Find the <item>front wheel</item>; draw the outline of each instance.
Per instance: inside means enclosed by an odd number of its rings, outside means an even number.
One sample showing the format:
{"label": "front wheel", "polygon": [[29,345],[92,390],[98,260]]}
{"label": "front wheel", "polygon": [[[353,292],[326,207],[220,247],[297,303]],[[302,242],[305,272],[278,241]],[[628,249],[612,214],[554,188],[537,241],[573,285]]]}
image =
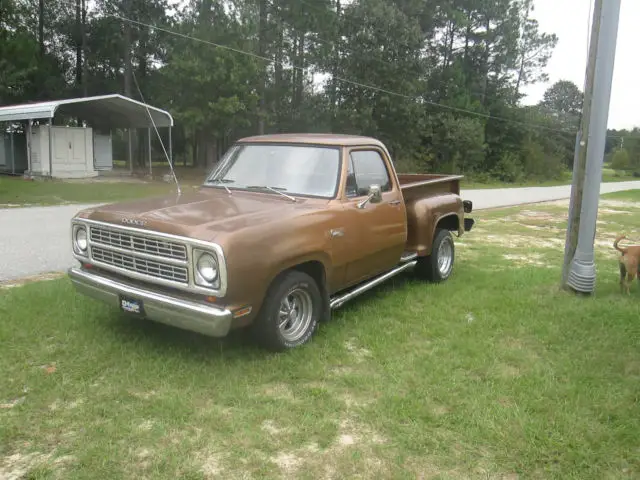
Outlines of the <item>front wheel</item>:
{"label": "front wheel", "polygon": [[321,294],[316,282],[312,277],[303,272],[292,270],[283,274],[276,279],[268,291],[262,308],[253,326],[254,337],[260,345],[272,351],[282,351],[301,346],[311,338],[317,329],[318,323],[323,306]]}
{"label": "front wheel", "polygon": [[455,250],[453,238],[449,230],[444,229],[436,229],[433,241],[432,250],[430,256],[420,257],[416,266],[416,271],[419,276],[433,282],[439,283],[447,280],[452,273],[455,256]]}

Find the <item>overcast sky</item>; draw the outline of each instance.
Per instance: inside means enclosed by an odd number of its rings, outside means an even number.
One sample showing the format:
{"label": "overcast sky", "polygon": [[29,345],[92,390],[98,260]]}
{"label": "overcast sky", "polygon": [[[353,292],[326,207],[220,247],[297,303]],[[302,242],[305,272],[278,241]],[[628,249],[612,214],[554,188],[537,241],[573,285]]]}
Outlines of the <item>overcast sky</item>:
{"label": "overcast sky", "polygon": [[[540,84],[528,87],[527,91],[529,95],[525,103],[537,103],[542,97],[546,88],[558,80],[564,79],[573,81],[582,89],[584,85],[588,45],[587,38],[591,21],[589,13],[592,0],[534,0],[535,7],[534,16],[539,22],[541,30],[550,33],[555,33],[560,38],[546,70],[550,78],[548,84]],[[640,91],[635,84],[640,69],[636,69],[637,61],[637,33],[640,23],[640,0],[621,0],[621,7],[614,75],[608,126],[616,129],[640,127]]]}

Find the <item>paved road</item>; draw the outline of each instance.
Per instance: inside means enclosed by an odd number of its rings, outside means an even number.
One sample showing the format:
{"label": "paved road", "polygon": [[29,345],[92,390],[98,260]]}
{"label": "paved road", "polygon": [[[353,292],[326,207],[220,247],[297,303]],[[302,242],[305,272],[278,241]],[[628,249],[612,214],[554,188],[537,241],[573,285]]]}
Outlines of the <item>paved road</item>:
{"label": "paved road", "polygon": [[[462,197],[472,201],[474,205],[474,210],[509,206],[547,201],[552,201],[566,199],[570,197],[571,185],[563,185],[565,186],[545,187],[534,187],[476,190],[469,190],[461,192]],[[635,189],[640,189],[640,181],[629,181],[625,182],[612,182],[602,183],[600,191],[602,194]]]}
{"label": "paved road", "polygon": [[[75,205],[71,206],[36,207],[0,209],[0,282],[48,272],[63,271],[76,263],[70,252],[70,241],[69,220],[78,211],[91,205]],[[570,197],[570,186],[559,186],[476,190],[467,190],[462,192],[463,198],[473,201],[474,210],[565,199]],[[640,188],[640,181],[627,182],[603,183],[600,192],[607,193]]]}

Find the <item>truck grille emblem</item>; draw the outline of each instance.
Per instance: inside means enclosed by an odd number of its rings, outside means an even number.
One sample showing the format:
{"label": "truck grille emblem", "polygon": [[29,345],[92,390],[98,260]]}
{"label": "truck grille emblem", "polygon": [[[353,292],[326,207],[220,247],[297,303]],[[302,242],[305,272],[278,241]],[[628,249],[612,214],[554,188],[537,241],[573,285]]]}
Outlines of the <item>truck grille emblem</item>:
{"label": "truck grille emblem", "polygon": [[140,226],[144,226],[146,223],[146,221],[129,218],[125,218],[127,217],[121,219],[122,223],[130,225]]}

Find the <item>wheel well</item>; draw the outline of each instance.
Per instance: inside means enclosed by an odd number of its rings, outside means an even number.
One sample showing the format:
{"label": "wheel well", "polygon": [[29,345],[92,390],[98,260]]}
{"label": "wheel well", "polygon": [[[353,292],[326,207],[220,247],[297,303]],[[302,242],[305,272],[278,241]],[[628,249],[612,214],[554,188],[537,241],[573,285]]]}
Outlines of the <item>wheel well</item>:
{"label": "wheel well", "polygon": [[311,276],[317,283],[318,286],[322,291],[325,287],[325,279],[326,277],[324,265],[319,261],[309,261],[294,266],[290,269],[303,272]]}
{"label": "wheel well", "polygon": [[459,231],[459,219],[457,215],[453,214],[452,215],[448,215],[442,218],[438,221],[436,225],[436,229],[439,228],[445,229],[451,231]]}

